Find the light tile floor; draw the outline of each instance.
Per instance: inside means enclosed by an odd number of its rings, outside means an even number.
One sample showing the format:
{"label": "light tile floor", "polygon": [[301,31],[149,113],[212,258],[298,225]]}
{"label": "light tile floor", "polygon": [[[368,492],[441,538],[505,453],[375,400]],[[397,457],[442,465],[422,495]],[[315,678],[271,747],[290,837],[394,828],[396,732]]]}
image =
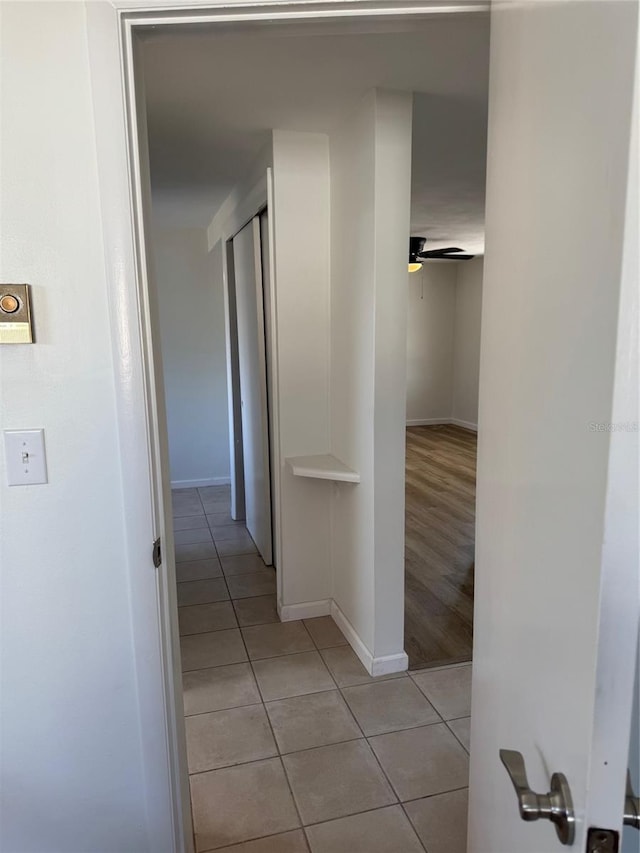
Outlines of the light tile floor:
{"label": "light tile floor", "polygon": [[377,678],[369,677],[330,616],[281,624],[277,616],[275,571],[264,565],[245,527],[230,518],[228,486],[173,491],[173,498],[184,697],[193,820],[197,853],[215,850],[225,853],[425,853],[465,853],[471,665],[463,665]]}

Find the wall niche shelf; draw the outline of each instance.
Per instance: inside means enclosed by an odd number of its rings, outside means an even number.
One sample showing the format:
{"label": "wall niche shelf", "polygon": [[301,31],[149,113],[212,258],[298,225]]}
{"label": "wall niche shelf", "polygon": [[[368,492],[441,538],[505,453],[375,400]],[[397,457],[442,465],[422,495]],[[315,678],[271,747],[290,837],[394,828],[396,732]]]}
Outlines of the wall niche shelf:
{"label": "wall niche shelf", "polygon": [[349,467],[332,454],[322,454],[310,456],[288,457],[286,461],[295,476],[341,482],[360,483],[360,474]]}

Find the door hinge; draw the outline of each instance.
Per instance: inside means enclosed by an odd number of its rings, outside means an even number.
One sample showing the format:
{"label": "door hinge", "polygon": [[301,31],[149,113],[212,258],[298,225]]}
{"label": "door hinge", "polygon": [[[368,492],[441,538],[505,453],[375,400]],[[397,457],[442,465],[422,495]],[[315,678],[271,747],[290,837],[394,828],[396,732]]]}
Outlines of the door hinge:
{"label": "door hinge", "polygon": [[591,827],[588,832],[587,840],[586,853],[618,853],[619,849],[619,832],[606,829]]}
{"label": "door hinge", "polygon": [[161,539],[157,538],[154,542],[152,552],[153,561],[155,568],[159,568],[162,562]]}

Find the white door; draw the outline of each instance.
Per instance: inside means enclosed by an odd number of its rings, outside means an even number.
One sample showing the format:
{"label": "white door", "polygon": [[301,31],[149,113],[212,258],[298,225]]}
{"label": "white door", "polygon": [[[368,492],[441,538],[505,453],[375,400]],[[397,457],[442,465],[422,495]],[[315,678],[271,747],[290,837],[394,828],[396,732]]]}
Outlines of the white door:
{"label": "white door", "polygon": [[494,3],[492,14],[485,271],[482,328],[478,465],[477,568],[472,712],[469,853],[549,853],[564,849],[550,821],[523,822],[519,815],[515,791],[499,758],[501,748],[522,752],[531,789],[547,794],[553,772],[565,773],[575,806],[575,849],[583,853],[590,827],[621,832],[638,626],[638,552],[637,343],[638,193],[637,138],[631,146],[633,91],[638,28],[637,3],[534,2]]}
{"label": "white door", "polygon": [[260,234],[260,217],[255,217],[233,239],[238,335],[238,347],[242,420],[246,527],[254,540],[263,559],[268,565],[272,563],[272,531],[268,412],[262,262]]}

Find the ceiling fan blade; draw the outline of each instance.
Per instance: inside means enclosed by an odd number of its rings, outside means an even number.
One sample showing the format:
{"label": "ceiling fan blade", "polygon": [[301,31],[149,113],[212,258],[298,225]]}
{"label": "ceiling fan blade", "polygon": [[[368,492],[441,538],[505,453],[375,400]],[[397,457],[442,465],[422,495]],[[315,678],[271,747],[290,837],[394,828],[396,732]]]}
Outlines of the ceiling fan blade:
{"label": "ceiling fan blade", "polygon": [[423,237],[410,237],[409,260],[410,264],[420,263],[425,260],[433,259],[450,260],[469,260],[475,257],[473,254],[466,253],[462,248],[456,247],[446,247],[424,251],[422,250],[427,239]]}
{"label": "ceiling fan blade", "polygon": [[463,253],[459,254],[448,253],[442,254],[435,253],[427,257],[419,256],[418,261],[441,260],[461,261],[474,259],[475,255]]}
{"label": "ceiling fan blade", "polygon": [[442,248],[424,251],[418,253],[418,256],[428,258],[439,257],[453,253],[462,253],[465,251],[461,248],[457,247],[446,247]]}

